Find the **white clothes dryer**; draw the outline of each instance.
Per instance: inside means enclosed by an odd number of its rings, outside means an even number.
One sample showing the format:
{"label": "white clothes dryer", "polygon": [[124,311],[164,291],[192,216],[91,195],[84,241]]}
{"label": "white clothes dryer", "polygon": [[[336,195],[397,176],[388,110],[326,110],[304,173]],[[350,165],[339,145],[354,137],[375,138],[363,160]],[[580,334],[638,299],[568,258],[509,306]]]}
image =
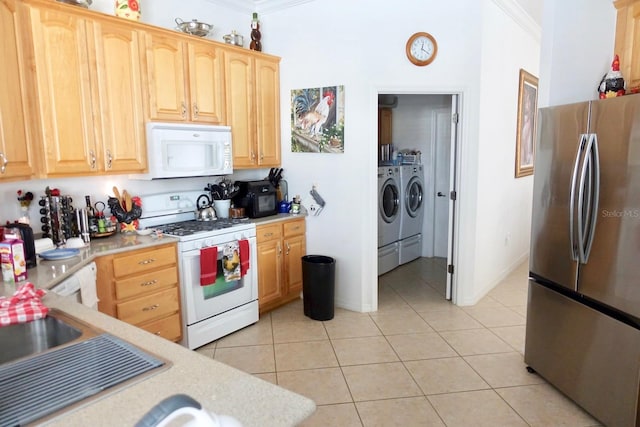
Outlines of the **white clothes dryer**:
{"label": "white clothes dryer", "polygon": [[400,265],[420,257],[422,254],[422,229],[425,215],[424,200],[424,174],[423,165],[403,165],[400,169],[400,180],[402,192],[401,205],[401,216],[399,241],[400,245],[399,249]]}
{"label": "white clothes dryer", "polygon": [[400,233],[401,211],[401,194],[399,166],[384,166],[378,168],[378,248],[385,246],[397,241]]}

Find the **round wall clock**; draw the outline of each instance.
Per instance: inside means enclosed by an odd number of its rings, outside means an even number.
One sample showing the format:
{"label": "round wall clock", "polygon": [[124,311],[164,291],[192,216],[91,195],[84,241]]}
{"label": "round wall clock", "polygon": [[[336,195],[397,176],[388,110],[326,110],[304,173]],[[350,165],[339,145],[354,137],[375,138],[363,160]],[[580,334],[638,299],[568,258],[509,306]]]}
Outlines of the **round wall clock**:
{"label": "round wall clock", "polygon": [[436,40],[431,34],[424,32],[418,32],[409,37],[406,46],[406,54],[409,60],[414,64],[418,66],[425,66],[431,63],[436,57],[438,48]]}

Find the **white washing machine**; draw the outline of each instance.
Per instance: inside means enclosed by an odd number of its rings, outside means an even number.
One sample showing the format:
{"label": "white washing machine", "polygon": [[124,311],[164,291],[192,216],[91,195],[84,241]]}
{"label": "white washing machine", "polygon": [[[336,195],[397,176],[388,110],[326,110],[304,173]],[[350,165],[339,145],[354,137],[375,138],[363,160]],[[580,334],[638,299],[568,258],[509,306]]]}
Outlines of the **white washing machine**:
{"label": "white washing machine", "polygon": [[401,217],[401,196],[400,175],[398,166],[386,166],[378,168],[378,248],[387,245],[399,240]]}
{"label": "white washing machine", "polygon": [[424,219],[424,191],[425,187],[424,182],[424,174],[423,165],[404,165],[400,167],[400,183],[402,192],[401,203],[401,215],[399,241],[399,250],[400,264],[406,263],[418,258],[422,255],[422,235],[421,235]]}
{"label": "white washing machine", "polygon": [[401,189],[399,179],[399,167],[395,166],[378,167],[378,275],[383,274],[395,268],[399,265],[399,246],[398,239],[400,231],[401,209]]}

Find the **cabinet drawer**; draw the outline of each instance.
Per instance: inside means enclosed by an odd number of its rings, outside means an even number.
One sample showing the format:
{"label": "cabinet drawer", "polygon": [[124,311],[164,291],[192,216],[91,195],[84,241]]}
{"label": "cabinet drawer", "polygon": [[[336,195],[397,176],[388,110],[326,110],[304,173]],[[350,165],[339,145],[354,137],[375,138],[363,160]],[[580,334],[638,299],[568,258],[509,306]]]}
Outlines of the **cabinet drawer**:
{"label": "cabinet drawer", "polygon": [[140,325],[139,327],[151,333],[172,341],[178,341],[181,337],[181,321],[179,313],[177,313],[164,318]]}
{"label": "cabinet drawer", "polygon": [[259,243],[276,239],[280,239],[282,235],[282,229],[280,223],[275,223],[277,224],[264,225],[257,227],[256,231],[257,235],[257,243]]}
{"label": "cabinet drawer", "polygon": [[121,320],[135,325],[174,313],[178,312],[179,306],[178,287],[162,291],[146,296],[122,303],[117,304],[117,317]]}
{"label": "cabinet drawer", "polygon": [[116,299],[124,299],[153,291],[171,286],[175,286],[178,282],[178,274],[176,265],[171,267],[142,274],[133,277],[116,281],[115,286]]}
{"label": "cabinet drawer", "polygon": [[295,235],[305,234],[305,220],[297,220],[293,221],[287,222],[283,224],[284,234],[285,237],[289,237]]}
{"label": "cabinet drawer", "polygon": [[137,251],[122,256],[114,257],[113,262],[114,273],[115,277],[120,277],[150,270],[167,265],[176,264],[176,251],[174,246],[168,246],[146,251]]}

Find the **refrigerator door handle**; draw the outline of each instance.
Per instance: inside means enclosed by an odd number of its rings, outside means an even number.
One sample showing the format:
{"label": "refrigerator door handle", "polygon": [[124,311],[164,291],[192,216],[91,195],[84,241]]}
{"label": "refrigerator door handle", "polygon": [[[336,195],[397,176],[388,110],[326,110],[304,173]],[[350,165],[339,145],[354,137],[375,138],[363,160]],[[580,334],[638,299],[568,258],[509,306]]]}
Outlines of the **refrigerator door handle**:
{"label": "refrigerator door handle", "polygon": [[588,229],[585,229],[585,242],[584,255],[582,263],[586,265],[590,254],[594,239],[599,207],[600,185],[600,168],[598,142],[597,134],[590,134],[590,139],[588,155],[590,160],[590,177],[589,186],[590,194],[588,218]]}
{"label": "refrigerator door handle", "polygon": [[578,251],[578,247],[579,245],[576,238],[576,234],[580,234],[579,227],[577,233],[575,228],[576,206],[576,188],[579,170],[580,162],[587,138],[587,134],[581,134],[579,140],[578,148],[575,159],[570,188],[569,203],[569,239],[571,248],[571,256],[572,260],[577,261],[579,256]]}
{"label": "refrigerator door handle", "polygon": [[599,196],[599,158],[597,146],[597,138],[595,134],[589,134],[581,168],[579,187],[577,208],[578,250],[578,261],[583,264],[587,262],[592,245],[596,222]]}

